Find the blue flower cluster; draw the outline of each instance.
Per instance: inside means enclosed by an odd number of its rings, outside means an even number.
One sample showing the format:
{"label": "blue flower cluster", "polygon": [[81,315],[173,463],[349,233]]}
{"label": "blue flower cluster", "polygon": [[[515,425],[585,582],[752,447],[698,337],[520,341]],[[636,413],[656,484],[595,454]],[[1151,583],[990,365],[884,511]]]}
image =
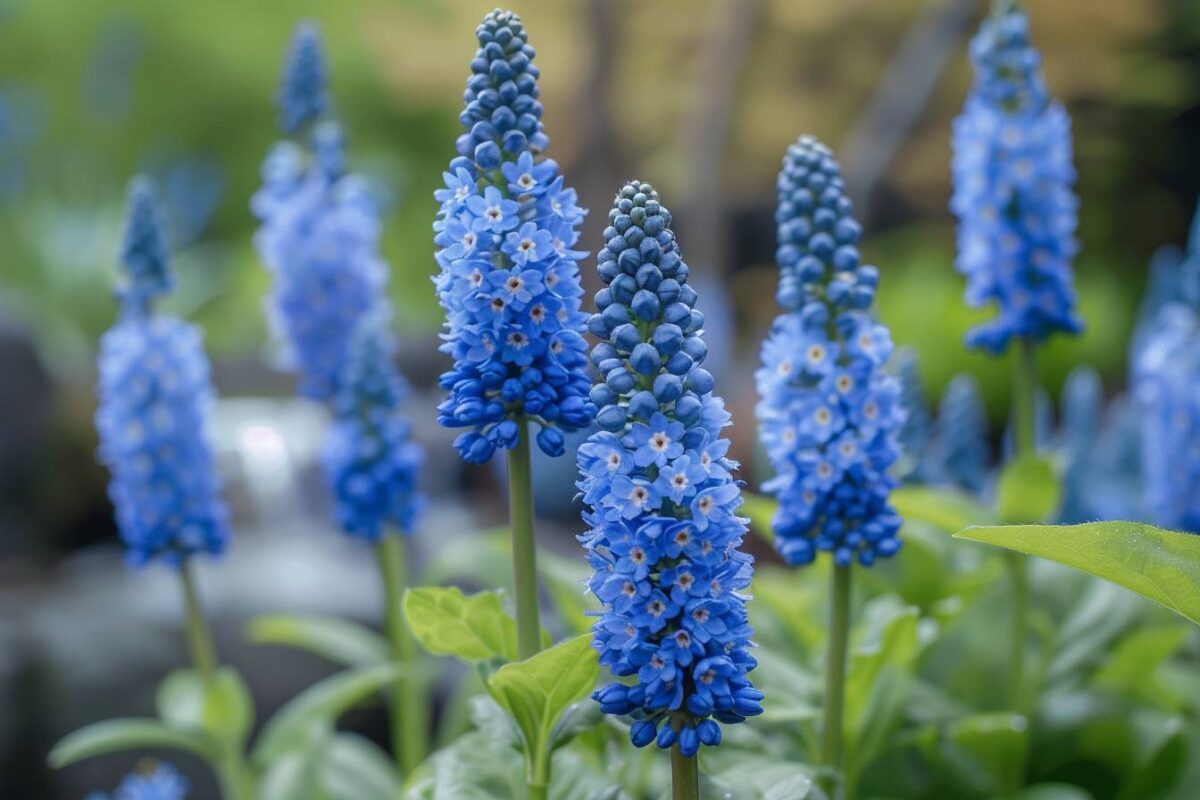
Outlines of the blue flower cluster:
{"label": "blue flower cluster", "polygon": [[468,429],[454,443],[465,460],[479,464],[490,459],[496,450],[516,447],[524,418],[538,423],[537,443],[552,457],[564,453],[564,433],[587,427],[594,414],[586,371],[586,343],[582,336],[588,317],[580,309],[582,291],[577,263],[586,254],[572,250],[585,211],[577,206],[575,190],[565,187],[556,162],[540,157],[548,143],[542,124],[534,54],[518,15],[495,9],[475,31],[480,45],[472,64],[460,120],[466,130],[457,140],[458,154],[445,174],[445,188],[434,194],[441,206],[434,227],[440,273],[434,281],[447,318],[442,348],[455,362],[440,380],[449,397],[439,406],[439,422],[447,427]]}
{"label": "blue flower cluster", "polygon": [[227,542],[227,518],[206,430],[214,395],[199,332],[182,321],[155,313],[148,301],[170,284],[161,215],[149,183],[135,180],[130,193],[128,227],[122,259],[129,281],[122,293],[122,311],[119,320],[102,338],[98,362],[98,408],[95,421],[100,441],[98,457],[112,472],[109,493],[131,564],[140,565],[160,556],[174,564],[197,552],[220,553]]}
{"label": "blue flower cluster", "polygon": [[393,344],[384,313],[374,312],[361,320],[353,338],[345,371],[333,404],[335,423],[330,431],[322,461],[326,477],[334,493],[338,521],[346,532],[376,542],[386,534],[389,522],[410,533],[422,502],[416,491],[417,475],[424,458],[422,448],[411,440],[409,423],[397,413],[406,389],[403,379],[395,370],[392,359]]}
{"label": "blue flower cluster", "polygon": [[255,236],[256,248],[275,279],[265,307],[271,326],[284,348],[285,361],[299,372],[301,394],[324,402],[333,398],[355,324],[383,292],[387,271],[378,251],[381,227],[379,212],[364,178],[345,171],[345,136],[335,121],[315,121],[326,106],[318,41],[312,26],[302,25],[296,34],[279,96],[286,130],[291,134],[309,125],[304,146],[295,140],[276,143],[262,166],[263,185],[252,199],[251,208],[262,224]]}
{"label": "blue flower cluster", "polygon": [[89,794],[86,800],[185,800],[189,788],[186,780],[172,765],[161,763],[149,772],[135,772],[125,777],[119,787],[111,794],[98,792]]}
{"label": "blue flower cluster", "polygon": [[942,396],[927,459],[929,480],[954,486],[975,494],[983,492],[991,466],[991,456],[983,397],[977,380],[970,375],[960,374],[951,379]]}
{"label": "blue flower cluster", "polygon": [[776,473],[762,488],[778,497],[779,507],[773,524],[777,549],[789,565],[811,564],[819,551],[831,552],[837,565],[848,565],[855,559],[865,566],[898,552],[900,519],[887,502],[895,481],[887,472],[899,455],[895,437],[903,420],[897,381],[882,370],[892,351],[890,333],[870,315],[879,275],[874,267],[861,265],[857,242],[860,235],[836,160],[828,148],[811,136],[803,136],[787,150],[778,182],[778,261],[781,273],[777,299],[786,312],[776,318],[762,349],[763,366],[755,373],[760,400],[757,410],[761,439]]}
{"label": "blue flower cluster", "polygon": [[999,315],[968,333],[967,344],[997,354],[1003,351],[1013,336],[1040,342],[1055,332],[1079,333],[1083,324],[1076,313],[1071,263],[1078,247],[1074,238],[1078,202],[1071,189],[1074,178],[1069,118],[1062,106],[1052,102],[1042,77],[1040,57],[1030,44],[1028,18],[1015,5],[987,19],[969,48],[978,78],[953,129],[953,194],[950,207],[959,220],[957,269],[967,277],[966,300],[972,307],[995,302]]}
{"label": "blue flower cluster", "polygon": [[892,361],[899,388],[899,405],[905,416],[897,434],[897,441],[900,448],[900,456],[893,470],[896,476],[910,483],[924,480],[926,471],[923,457],[930,443],[933,424],[925,399],[918,358],[912,349],[902,348],[896,352]]}
{"label": "blue flower cluster", "polygon": [[754,667],[744,591],[751,581],[752,557],[739,551],[747,522],[736,514],[742,500],[721,430],[731,421],[722,400],[713,394],[713,378],[704,368],[703,316],[695,310],[696,292],[687,284],[688,270],[670,227],[671,217],[650,185],[631,181],[618,193],[597,265],[605,286],[595,297],[598,310],[588,327],[600,340],[590,357],[603,380],[592,389],[599,429],[578,450],[579,481],[589,532],[580,537],[595,572],[587,585],[605,609],[592,630],[601,661],[616,676],[637,678],[632,684],[612,683],[594,694],[605,713],[635,716],[630,738],[639,747],[654,741],[664,749],[678,743],[684,755],[693,756],[701,744],[716,745],[722,737],[719,722],[736,723],[761,712],[761,696],[745,675]]}
{"label": "blue flower cluster", "polygon": [[1144,510],[1155,523],[1170,528],[1200,533],[1200,371],[1200,349],[1196,345],[1200,332],[1200,313],[1190,304],[1178,302],[1166,305],[1158,314],[1154,332],[1146,341],[1133,366],[1135,399],[1141,419],[1141,442]]}

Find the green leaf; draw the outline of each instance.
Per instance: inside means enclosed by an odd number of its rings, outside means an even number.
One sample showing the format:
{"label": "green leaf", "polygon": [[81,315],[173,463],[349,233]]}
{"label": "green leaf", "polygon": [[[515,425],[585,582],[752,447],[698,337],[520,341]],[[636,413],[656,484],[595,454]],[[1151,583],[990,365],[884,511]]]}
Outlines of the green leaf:
{"label": "green leaf", "polygon": [[524,738],[527,761],[532,777],[539,778],[548,766],[555,723],[568,707],[586,697],[594,688],[599,675],[598,653],[591,647],[591,635],[584,635],[563,642],[523,661],[506,664],[490,677],[488,688],[491,694],[515,721]]}
{"label": "green leaf", "polygon": [[739,510],[750,519],[750,528],[768,542],[774,543],[774,534],[772,521],[777,508],[777,501],[772,498],[747,492],[742,492],[743,503]]}
{"label": "green leaf", "polygon": [[269,763],[264,766],[264,774],[257,787],[256,800],[328,800],[318,795],[319,774],[322,763],[320,755],[328,745],[332,734],[331,727],[324,723],[314,723],[306,728],[302,736],[297,736],[291,743],[290,749],[274,754]]}
{"label": "green leaf", "polygon": [[1048,520],[1058,508],[1061,497],[1061,487],[1053,466],[1049,460],[1035,455],[1024,455],[1012,461],[1004,467],[997,485],[997,511],[1000,521],[1008,523],[1025,523],[1042,522]]}
{"label": "green leaf", "polygon": [[209,679],[195,669],[178,670],[169,674],[159,685],[156,701],[159,716],[170,726],[177,729],[194,729],[202,731],[235,750],[239,750],[248,737],[254,721],[254,709],[252,697],[240,675],[231,667],[223,666]]}
{"label": "green leaf", "polygon": [[738,759],[738,763],[703,781],[713,788],[703,796],[718,796],[727,800],[803,800],[812,794],[814,783],[808,771],[796,764],[757,756],[747,756]]}
{"label": "green leaf", "polygon": [[1014,796],[1012,800],[1092,800],[1092,795],[1085,791],[1070,784],[1056,783],[1046,783],[1026,788]]}
{"label": "green leaf", "polygon": [[333,800],[395,800],[399,795],[401,784],[399,777],[391,761],[375,744],[360,736],[347,733],[340,733],[335,735],[324,753],[319,771],[321,788]]}
{"label": "green leaf", "polygon": [[867,710],[879,683],[881,674],[885,669],[893,668],[910,673],[918,652],[917,624],[918,620],[917,610],[911,607],[902,609],[885,624],[876,642],[866,646],[860,645],[852,654],[849,662],[845,693],[845,722],[847,734],[853,741],[862,736],[869,720]]}
{"label": "green leaf", "polygon": [[948,533],[953,533],[967,526],[994,521],[994,513],[980,504],[965,492],[953,488],[916,485],[898,487],[889,496],[889,501],[903,519],[923,522]]}
{"label": "green leaf", "polygon": [[1017,773],[1023,763],[1028,731],[1026,720],[1022,715],[1006,713],[992,713],[966,717],[951,724],[948,733],[949,742],[968,754],[981,771],[990,777],[993,788],[1004,787],[1007,777]]}
{"label": "green leaf", "polygon": [[1167,710],[1176,710],[1179,705],[1177,698],[1163,685],[1157,674],[1159,668],[1184,642],[1190,631],[1184,624],[1136,629],[1122,640],[1094,676],[1095,683],[1121,697],[1133,697]]}
{"label": "green leaf", "polygon": [[376,666],[352,669],[331,676],[306,689],[286,704],[266,723],[254,749],[253,758],[256,763],[265,764],[310,736],[314,724],[332,726],[332,722],[342,713],[361,702],[382,688],[394,682],[404,672],[399,665],[387,664]]}
{"label": "green leaf", "polygon": [[388,640],[366,627],[346,620],[330,617],[283,615],[261,616],[251,621],[247,629],[250,640],[258,644],[290,646],[311,652],[342,666],[365,666],[387,662],[392,658]]}
{"label": "green leaf", "polygon": [[500,595],[496,592],[482,592],[466,597],[458,587],[424,587],[406,590],[402,607],[410,630],[424,648],[435,655],[454,656],[466,661],[479,661],[497,658],[513,661],[517,658],[516,622],[503,610]]}
{"label": "green leaf", "polygon": [[51,767],[58,769],[84,759],[119,751],[149,748],[161,748],[182,750],[210,760],[216,757],[217,747],[211,739],[202,733],[173,729],[156,719],[122,718],[95,723],[76,730],[59,741],[47,756]]}
{"label": "green leaf", "polygon": [[1200,536],[1160,529],[1149,525],[1129,522],[1100,522],[1069,526],[1024,525],[1020,526],[971,527],[958,532],[956,537],[1000,546],[1062,563],[1130,589],[1172,610],[1196,623],[1200,623]]}

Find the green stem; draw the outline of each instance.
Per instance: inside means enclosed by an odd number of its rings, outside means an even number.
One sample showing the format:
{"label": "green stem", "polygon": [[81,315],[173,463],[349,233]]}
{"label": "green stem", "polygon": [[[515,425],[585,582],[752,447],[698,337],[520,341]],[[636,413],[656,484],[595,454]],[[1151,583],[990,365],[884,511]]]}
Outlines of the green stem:
{"label": "green stem", "polygon": [[1011,627],[1012,645],[1010,649],[1009,674],[1009,687],[1011,707],[1016,711],[1025,713],[1025,678],[1026,646],[1028,639],[1028,598],[1027,559],[1024,554],[1006,551],[1005,555],[1011,586],[1012,616]]}
{"label": "green stem", "polygon": [[402,598],[406,583],[405,543],[400,532],[391,531],[383,537],[377,547],[377,556],[381,572],[385,597],[384,617],[387,635],[392,646],[394,658],[404,671],[393,687],[390,717],[393,754],[404,776],[411,775],[425,758],[424,748],[427,717],[427,709],[420,680],[415,673],[416,646],[403,616]]}
{"label": "green stem", "polygon": [[829,645],[826,663],[826,677],[824,701],[824,724],[822,734],[821,764],[825,768],[822,783],[828,797],[835,798],[839,782],[844,787],[847,783],[841,775],[843,756],[843,717],[846,668],[849,633],[849,616],[852,567],[834,565],[831,585]]}
{"label": "green stem", "polygon": [[541,632],[539,614],[531,466],[528,422],[523,414],[517,418],[519,433],[517,446],[508,452],[509,500],[518,637],[518,652],[522,661],[536,654],[541,650]]}
{"label": "green stem", "polygon": [[696,756],[686,757],[682,753],[677,742],[671,750],[672,784],[672,800],[700,800],[698,761]]}
{"label": "green stem", "polygon": [[[218,664],[213,636],[200,602],[193,575],[190,560],[185,558],[180,566],[179,573],[185,601],[185,627],[188,644],[192,659],[198,671],[208,680],[214,678]],[[211,763],[220,783],[222,797],[226,800],[255,800],[255,777],[239,750],[234,746],[224,747],[224,752]]]}
{"label": "green stem", "polygon": [[184,595],[185,609],[185,630],[191,657],[197,669],[207,678],[211,678],[215,672],[217,664],[214,640],[198,597],[192,573],[190,560],[185,558],[180,565],[179,572]]}
{"label": "green stem", "polygon": [[222,796],[227,800],[256,800],[255,781],[252,773],[240,754],[236,752],[232,752],[215,765]]}
{"label": "green stem", "polygon": [[1027,339],[1021,337],[1015,357],[1015,366],[1013,391],[1014,457],[1035,453],[1036,448],[1036,434],[1035,411],[1037,388],[1036,361],[1036,345]]}

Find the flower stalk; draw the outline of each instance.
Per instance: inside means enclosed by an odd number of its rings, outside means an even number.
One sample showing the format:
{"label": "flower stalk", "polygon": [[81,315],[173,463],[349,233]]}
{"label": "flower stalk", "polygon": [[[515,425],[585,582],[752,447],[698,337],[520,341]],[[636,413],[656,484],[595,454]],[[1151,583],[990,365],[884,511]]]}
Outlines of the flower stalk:
{"label": "flower stalk", "polygon": [[402,598],[406,585],[406,558],[404,537],[397,532],[391,532],[380,540],[376,547],[384,590],[385,606],[384,616],[387,635],[392,647],[394,658],[404,672],[397,680],[392,691],[392,704],[390,718],[393,751],[396,761],[405,776],[411,775],[424,759],[428,710],[419,676],[415,667],[416,647],[402,613]]}
{"label": "flower stalk", "polygon": [[834,565],[831,578],[829,641],[826,663],[821,760],[821,765],[827,769],[821,783],[829,798],[835,797],[839,780],[843,788],[842,800],[849,800],[845,788],[848,784],[843,776],[843,733],[844,699],[850,620],[850,598],[852,565]]}
{"label": "flower stalk", "polygon": [[541,631],[539,611],[531,461],[528,424],[522,414],[517,421],[519,429],[517,446],[508,452],[508,473],[511,535],[515,597],[517,614],[518,654],[522,660],[537,654],[541,648]]}

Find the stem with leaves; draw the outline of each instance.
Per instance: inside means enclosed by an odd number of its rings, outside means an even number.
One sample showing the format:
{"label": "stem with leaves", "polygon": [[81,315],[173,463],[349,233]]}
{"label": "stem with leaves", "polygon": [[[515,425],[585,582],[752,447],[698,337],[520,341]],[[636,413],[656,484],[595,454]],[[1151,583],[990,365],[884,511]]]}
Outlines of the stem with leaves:
{"label": "stem with leaves", "polygon": [[831,583],[829,645],[827,656],[821,760],[824,773],[821,782],[827,797],[836,798],[839,782],[842,787],[844,800],[850,800],[845,790],[849,783],[841,774],[843,763],[843,718],[846,668],[849,633],[851,574],[852,566],[834,565]]}
{"label": "stem with leaves", "polygon": [[523,413],[517,419],[519,434],[517,446],[508,452],[509,500],[519,656],[523,660],[537,654],[541,648],[541,631],[539,614],[531,463],[528,422]]}
{"label": "stem with leaves", "polygon": [[[208,683],[216,679],[218,664],[214,638],[199,599],[189,558],[185,558],[178,570],[183,591],[185,610],[185,627],[190,654],[196,668]],[[255,800],[255,779],[240,749],[240,744],[231,746],[221,741],[221,753],[213,762],[213,767],[217,775],[223,797],[227,800]]]}
{"label": "stem with leaves", "polygon": [[424,759],[424,748],[427,710],[420,681],[414,670],[416,647],[403,616],[402,600],[406,582],[405,542],[399,531],[389,531],[377,544],[377,555],[384,587],[385,603],[384,617],[387,635],[392,647],[394,660],[405,670],[392,689],[391,730],[393,753],[403,775],[411,775]]}
{"label": "stem with leaves", "polygon": [[[1035,410],[1037,389],[1035,343],[1022,337],[1015,355],[1015,371],[1013,387],[1013,458],[1032,456],[1036,453],[1036,431]],[[1025,554],[1012,553],[1006,558],[1012,587],[1012,640],[1010,644],[1009,687],[1010,704],[1014,710],[1023,711],[1025,694],[1025,652],[1028,639],[1028,590]]]}

